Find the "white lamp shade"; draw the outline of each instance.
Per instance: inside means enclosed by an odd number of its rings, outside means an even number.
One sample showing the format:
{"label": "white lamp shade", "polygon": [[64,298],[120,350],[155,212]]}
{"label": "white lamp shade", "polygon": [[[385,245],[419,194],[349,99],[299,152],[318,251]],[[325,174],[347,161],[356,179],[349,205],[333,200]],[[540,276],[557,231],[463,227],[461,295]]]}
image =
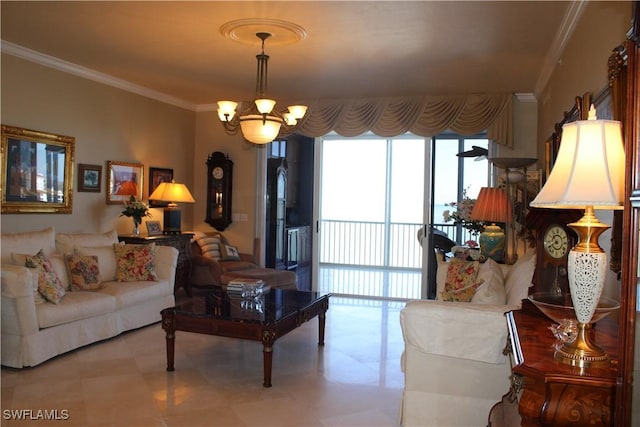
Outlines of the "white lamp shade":
{"label": "white lamp shade", "polygon": [[293,126],[297,124],[297,119],[290,113],[284,113],[283,116],[283,118],[285,122],[288,126]]}
{"label": "white lamp shade", "polygon": [[238,104],[232,101],[217,101],[218,108],[217,112],[220,120],[223,121],[231,121],[235,115],[236,108]]}
{"label": "white lamp shade", "polygon": [[256,106],[258,110],[261,114],[270,114],[273,109],[276,103],[276,101],[270,99],[266,99],[262,98],[264,99],[257,99],[254,101]]}
{"label": "white lamp shade", "polygon": [[624,192],[624,179],[625,163],[620,122],[607,120],[581,120],[564,125],[559,152],[549,178],[540,192],[530,205],[536,207],[569,209],[591,206],[595,209],[621,209]]}
{"label": "white lamp shade", "polygon": [[303,118],[306,113],[307,109],[307,106],[303,105],[293,105],[288,107],[289,112],[294,118],[298,120],[302,118]]}
{"label": "white lamp shade", "polygon": [[279,133],[282,122],[278,117],[272,116],[267,116],[264,118],[260,115],[249,115],[240,117],[240,124],[243,135],[247,141],[257,144],[265,144],[274,140]]}
{"label": "white lamp shade", "polygon": [[157,187],[149,197],[150,200],[155,200],[173,203],[195,203],[195,201],[185,184],[170,182],[163,182]]}

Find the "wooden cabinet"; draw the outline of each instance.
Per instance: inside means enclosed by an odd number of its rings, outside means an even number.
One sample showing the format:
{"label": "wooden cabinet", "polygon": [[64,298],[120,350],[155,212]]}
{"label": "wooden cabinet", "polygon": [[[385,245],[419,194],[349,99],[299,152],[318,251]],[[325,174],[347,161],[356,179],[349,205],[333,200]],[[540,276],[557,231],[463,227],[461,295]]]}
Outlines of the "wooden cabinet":
{"label": "wooden cabinet", "polygon": [[612,360],[611,367],[597,369],[595,368],[582,369],[559,363],[554,360],[554,347],[558,342],[548,328],[553,322],[528,301],[524,300],[522,309],[506,313],[509,332],[509,338],[513,361],[514,384],[521,384],[521,394],[518,406],[523,426],[614,426],[615,390],[616,392],[618,326],[616,321],[610,317],[600,320],[593,329],[595,342],[608,352]]}
{"label": "wooden cabinet", "polygon": [[174,293],[182,286],[189,295],[190,293],[191,259],[191,240],[194,235],[193,233],[182,233],[179,234],[148,236],[122,235],[118,236],[119,241],[129,244],[137,244],[154,243],[161,246],[170,246],[176,248],[179,252],[178,256],[175,283],[174,286]]}

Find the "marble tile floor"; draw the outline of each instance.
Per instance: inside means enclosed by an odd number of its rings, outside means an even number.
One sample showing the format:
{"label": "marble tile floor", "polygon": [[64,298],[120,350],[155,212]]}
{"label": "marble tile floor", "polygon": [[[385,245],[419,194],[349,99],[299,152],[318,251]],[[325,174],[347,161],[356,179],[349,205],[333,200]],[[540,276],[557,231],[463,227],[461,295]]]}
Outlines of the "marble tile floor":
{"label": "marble tile floor", "polygon": [[[166,372],[165,335],[159,323],[59,356],[36,367],[19,370],[3,367],[1,371],[1,388],[2,426],[309,426],[397,426],[403,383],[400,361],[403,348],[399,317],[403,302],[337,297],[333,296],[327,316],[325,347],[317,347],[318,329],[317,319],[313,319],[277,341],[274,347],[272,388],[262,388],[262,344],[255,342],[183,332],[176,332],[176,371]],[[27,420],[10,419],[15,410],[30,410]],[[43,415],[42,410],[61,419],[55,421],[33,420]]]}

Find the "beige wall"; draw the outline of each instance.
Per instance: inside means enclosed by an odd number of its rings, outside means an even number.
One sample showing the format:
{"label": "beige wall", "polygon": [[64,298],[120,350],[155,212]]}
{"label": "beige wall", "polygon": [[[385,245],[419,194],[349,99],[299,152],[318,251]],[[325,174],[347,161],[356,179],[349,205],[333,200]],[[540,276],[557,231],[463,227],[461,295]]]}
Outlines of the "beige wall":
{"label": "beige wall", "polygon": [[[563,113],[573,108],[575,96],[580,96],[586,92],[591,92],[594,96],[600,93],[607,85],[607,61],[613,49],[624,41],[631,22],[632,2],[588,2],[586,7],[541,97],[538,113],[538,159],[544,159],[544,142],[553,132],[554,124],[562,119]],[[605,286],[604,294],[618,299],[620,284],[614,274],[609,273]],[[610,231],[600,236],[599,243],[607,253],[610,247]],[[596,214],[603,223],[612,224],[612,211],[600,211]]]}
{"label": "beige wall", "polygon": [[[4,124],[75,137],[75,162],[103,165],[103,184],[101,193],[76,192],[74,180],[73,209],[72,214],[2,214],[0,223],[3,232],[12,232],[41,229],[50,226],[65,232],[81,232],[104,231],[116,228],[119,233],[131,233],[132,224],[129,218],[119,216],[122,209],[120,205],[107,205],[105,191],[106,161],[111,160],[144,163],[144,193],[148,197],[148,167],[173,168],[175,179],[194,188],[193,166],[196,112],[175,107],[118,89],[58,71],[3,53],[1,67],[1,120]],[[183,228],[191,228],[193,207],[186,204],[183,208]],[[152,220],[162,221],[162,210],[152,209]]]}
{"label": "beige wall", "polygon": [[625,35],[631,24],[632,2],[588,2],[579,22],[566,46],[563,54],[556,66],[546,87],[540,97],[538,129],[538,153],[540,159],[544,159],[544,140],[552,134],[555,124],[561,120],[564,112],[573,108],[575,96],[590,92],[595,96],[607,86],[607,61],[613,49],[625,40]]}

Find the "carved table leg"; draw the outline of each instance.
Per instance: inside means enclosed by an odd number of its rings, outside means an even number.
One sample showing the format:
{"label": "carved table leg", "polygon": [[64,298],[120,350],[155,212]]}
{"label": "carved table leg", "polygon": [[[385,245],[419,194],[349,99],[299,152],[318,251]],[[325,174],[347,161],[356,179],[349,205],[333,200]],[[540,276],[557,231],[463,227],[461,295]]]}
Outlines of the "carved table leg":
{"label": "carved table leg", "polygon": [[319,314],[318,318],[319,330],[319,338],[318,345],[320,346],[324,346],[325,330],[326,312],[324,312]]}
{"label": "carved table leg", "polygon": [[264,377],[263,384],[264,387],[272,387],[271,379],[272,373],[273,349],[273,344],[275,340],[275,332],[265,330],[262,337],[263,347],[263,373]]}
{"label": "carved table leg", "polygon": [[174,359],[175,339],[175,335],[174,312],[169,309],[162,311],[162,327],[166,332],[166,344],[167,366],[167,371],[174,371]]}

